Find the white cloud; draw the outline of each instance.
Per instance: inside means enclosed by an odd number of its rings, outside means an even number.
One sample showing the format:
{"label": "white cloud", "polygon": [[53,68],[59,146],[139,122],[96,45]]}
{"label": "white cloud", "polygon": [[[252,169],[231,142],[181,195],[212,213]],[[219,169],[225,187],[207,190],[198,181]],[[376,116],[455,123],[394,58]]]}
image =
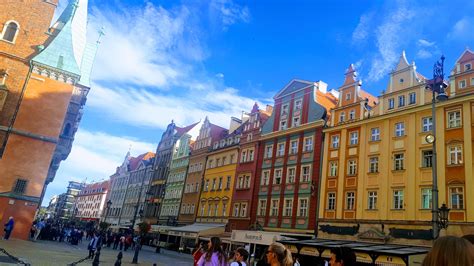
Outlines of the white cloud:
{"label": "white cloud", "polygon": [[416,55],[417,58],[424,59],[431,58],[433,55],[430,51],[423,49],[420,50],[419,49]]}
{"label": "white cloud", "polygon": [[437,42],[427,40],[425,39],[419,39],[417,42],[416,47],[417,45],[418,50],[416,54],[416,58],[422,59],[426,59],[431,58],[436,54],[440,54],[440,51],[436,43]]}
{"label": "white cloud", "polygon": [[369,34],[370,26],[373,15],[373,13],[369,13],[367,14],[363,14],[360,18],[359,24],[358,24],[356,28],[352,34],[352,43],[355,44],[359,44],[364,42],[368,40]]}
{"label": "white cloud", "polygon": [[229,26],[234,24],[238,22],[242,22],[247,23],[250,21],[250,13],[248,7],[236,4],[231,0],[212,0],[210,3],[211,12],[211,16],[215,16],[218,20],[222,21],[221,22],[225,31]]}
{"label": "white cloud", "polygon": [[84,181],[87,177],[87,182],[97,181],[109,178],[115,171],[117,166],[120,166],[127,152],[131,148],[131,155],[134,156],[150,151],[155,153],[156,144],[144,142],[131,137],[123,136],[116,136],[101,132],[92,132],[80,129],[76,135],[72,150],[67,160],[62,163],[57,173],[54,181],[48,186],[48,190],[43,205],[47,204],[52,195],[66,192],[66,188],[69,181]]}
{"label": "white cloud", "polygon": [[435,42],[431,42],[427,40],[423,39],[419,39],[417,43],[418,46],[423,47],[431,47],[435,45]]}
{"label": "white cloud", "polygon": [[473,40],[474,24],[474,17],[463,17],[463,18],[457,21],[454,25],[450,32],[448,34],[448,38],[451,39],[465,41],[469,40]]}
{"label": "white cloud", "polygon": [[224,78],[224,74],[222,73],[217,73],[215,76],[218,78]]}
{"label": "white cloud", "polygon": [[404,35],[402,34],[408,26],[411,19],[415,17],[416,13],[402,5],[401,5],[387,15],[381,24],[376,30],[376,36],[377,55],[372,59],[371,66],[368,76],[368,81],[377,81],[384,77],[391,69],[397,60],[400,52],[400,45],[403,45]]}

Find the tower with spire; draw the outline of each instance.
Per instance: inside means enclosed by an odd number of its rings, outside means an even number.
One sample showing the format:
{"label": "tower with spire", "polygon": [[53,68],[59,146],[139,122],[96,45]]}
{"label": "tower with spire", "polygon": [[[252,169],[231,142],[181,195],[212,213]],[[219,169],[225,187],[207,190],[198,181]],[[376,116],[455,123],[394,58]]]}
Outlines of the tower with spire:
{"label": "tower with spire", "polygon": [[[90,75],[97,50],[99,41],[87,39],[88,0],[71,0],[56,22],[51,23],[58,0],[46,1],[37,0],[26,3],[18,3],[11,1],[2,6],[2,13],[0,19],[5,25],[1,34],[0,52],[0,175],[3,180],[0,184],[0,217],[15,216],[16,223],[13,237],[27,239],[27,235],[37,209],[41,203],[47,184],[53,180],[61,162],[68,157],[81,119],[87,95],[90,89]],[[36,16],[39,11],[42,15]]]}

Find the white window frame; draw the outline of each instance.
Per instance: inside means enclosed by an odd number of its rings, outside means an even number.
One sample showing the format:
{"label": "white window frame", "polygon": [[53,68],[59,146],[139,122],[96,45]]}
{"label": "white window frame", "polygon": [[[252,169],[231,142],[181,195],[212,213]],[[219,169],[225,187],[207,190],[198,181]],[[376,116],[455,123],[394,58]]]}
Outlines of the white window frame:
{"label": "white window frame", "polygon": [[390,110],[395,108],[395,103],[394,98],[390,98],[389,100],[388,98],[388,109]]}
{"label": "white window frame", "polygon": [[274,174],[273,183],[275,185],[280,185],[282,182],[282,175],[283,171],[282,168],[278,168],[274,170]]}
{"label": "white window frame", "polygon": [[448,165],[459,165],[463,164],[463,149],[462,144],[456,144],[454,145],[449,145],[447,149],[448,149]]}
{"label": "white window frame", "polygon": [[281,143],[277,143],[277,155],[276,155],[277,157],[284,156],[285,148],[285,142],[279,142]]}
{"label": "white window frame", "polygon": [[242,204],[241,202],[240,209],[240,217],[247,217],[247,209],[248,203],[244,202]]}
{"label": "white window frame", "polygon": [[416,104],[416,92],[412,92],[410,93],[409,94],[409,105]]}
{"label": "white window frame", "polygon": [[355,110],[350,110],[349,115],[349,120],[354,120],[355,118]]}
{"label": "white window frame", "polygon": [[288,167],[287,170],[287,183],[290,184],[295,183],[296,177],[296,167]]}
{"label": "white window frame", "polygon": [[339,122],[341,123],[345,121],[345,113],[343,110],[340,114],[339,118]]}
{"label": "white window frame", "polygon": [[358,131],[354,131],[350,132],[350,145],[357,145],[358,143]]}
{"label": "white window frame", "polygon": [[[449,204],[451,209],[454,210],[460,210],[464,209],[464,187],[460,186],[451,186],[453,187],[449,187]],[[456,196],[457,196],[457,204],[454,204],[453,197]]]}
{"label": "white window frame", "polygon": [[336,208],[336,193],[334,192],[328,192],[327,196],[328,200],[327,210],[328,209],[329,210],[335,210]]}
{"label": "white window frame", "polygon": [[294,110],[301,110],[302,108],[302,104],[303,100],[301,99],[296,99],[294,102]]}
{"label": "white window frame", "polygon": [[283,216],[287,217],[291,217],[292,216],[293,208],[293,199],[291,198],[285,198],[284,201],[284,209]]}
{"label": "white window frame", "polygon": [[357,163],[356,159],[350,159],[348,160],[348,164],[347,175],[350,176],[355,176],[357,173]]}
{"label": "white window frame", "polygon": [[421,188],[421,203],[420,205],[421,209],[431,209],[432,207],[432,189],[430,188]]}
{"label": "white window frame", "polygon": [[379,171],[379,158],[378,156],[374,156],[369,158],[369,173],[378,173]]}
{"label": "white window frame", "polygon": [[394,157],[394,170],[396,171],[405,170],[404,165],[404,153],[397,153],[393,155]]}
{"label": "white window frame", "polygon": [[299,198],[298,203],[298,211],[297,216],[300,217],[307,217],[308,213],[308,205],[309,201],[308,198]]}
{"label": "white window frame", "polygon": [[234,203],[233,210],[234,210],[233,213],[233,217],[238,217],[240,213],[240,203]]}
{"label": "white window frame", "polygon": [[[425,168],[431,168],[433,163],[433,150],[422,150],[422,154],[421,158],[422,162],[422,167]],[[429,152],[431,152],[431,155],[426,154]],[[429,157],[429,161],[428,159]]]}
{"label": "white window frame", "polygon": [[332,177],[337,177],[338,173],[338,161],[330,161],[329,164],[329,176]]}
{"label": "white window frame", "polygon": [[262,173],[261,185],[264,186],[268,186],[269,184],[270,174],[270,170],[263,170]]}
{"label": "white window frame", "polygon": [[394,190],[393,193],[393,209],[400,210],[404,209],[404,190],[402,189],[398,189],[400,190]]}
{"label": "white window frame", "polygon": [[311,164],[307,164],[309,165],[302,165],[301,167],[301,171],[300,182],[304,183],[309,182],[310,182],[311,178]]}
{"label": "white window frame", "polygon": [[311,136],[309,137],[305,137],[304,140],[304,152],[309,152],[313,151],[313,137]]}
{"label": "white window frame", "polygon": [[400,95],[398,96],[398,100],[399,104],[398,102],[398,107],[404,107],[406,104],[405,99],[405,95]]}
{"label": "white window frame", "polygon": [[340,135],[332,135],[331,138],[331,148],[335,149],[339,148],[340,144]]}
{"label": "white window frame", "polygon": [[368,191],[368,209],[371,210],[376,210],[377,208],[377,202],[378,192],[376,191]]}
{"label": "white window frame", "polygon": [[422,120],[422,132],[428,132],[432,131],[432,125],[433,127],[432,121],[432,117],[423,117]]}
{"label": "white window frame", "polygon": [[279,199],[272,199],[271,202],[271,216],[276,217],[278,216],[279,210]]}
{"label": "white window frame", "polygon": [[290,140],[290,147],[289,154],[293,155],[298,153],[298,146],[299,142],[297,138],[296,140]]}
{"label": "white window frame", "polygon": [[380,139],[380,128],[378,127],[374,128],[371,128],[371,141],[379,141]]}
{"label": "white window frame", "polygon": [[301,123],[300,116],[294,116],[292,119],[292,127],[296,127],[300,126],[300,121]]}
{"label": "white window frame", "polygon": [[265,148],[265,158],[272,158],[273,149],[273,145],[266,145]]}
{"label": "white window frame", "polygon": [[354,210],[355,208],[355,192],[351,191],[346,193],[346,210]]}
{"label": "white window frame", "polygon": [[346,101],[351,100],[351,92],[349,92],[345,94],[345,97]]}
{"label": "white window frame", "polygon": [[458,83],[460,89],[468,88],[467,87],[467,82],[464,78],[464,80],[460,80]]}
{"label": "white window frame", "polygon": [[448,111],[447,114],[447,122],[448,128],[457,128],[462,126],[462,117],[461,110],[454,110],[452,111]]}
{"label": "white window frame", "polygon": [[395,124],[395,137],[401,137],[405,136],[405,126],[404,122],[399,122]]}
{"label": "white window frame", "polygon": [[265,199],[259,199],[258,208],[258,214],[256,215],[261,216],[266,216],[266,210],[267,200]]}
{"label": "white window frame", "polygon": [[279,130],[286,130],[287,128],[287,121],[288,120],[284,119],[280,121],[280,126]]}
{"label": "white window frame", "polygon": [[[0,35],[0,40],[10,43],[15,43],[17,38],[20,31],[20,25],[17,21],[13,20],[8,20],[10,21],[5,22],[3,29]],[[17,28],[15,34],[12,40],[12,41],[5,39],[4,40],[4,36],[8,27],[10,24],[11,23],[17,24],[16,25]]]}

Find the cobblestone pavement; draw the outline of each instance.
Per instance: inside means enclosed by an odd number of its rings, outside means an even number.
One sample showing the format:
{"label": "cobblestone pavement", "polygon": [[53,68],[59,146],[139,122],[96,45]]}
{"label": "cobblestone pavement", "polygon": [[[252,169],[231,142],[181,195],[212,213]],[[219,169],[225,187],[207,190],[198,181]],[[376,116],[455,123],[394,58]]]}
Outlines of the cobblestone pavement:
{"label": "cobblestone pavement", "polygon": [[[32,266],[65,266],[73,262],[79,261],[88,255],[87,246],[86,241],[76,246],[66,243],[62,243],[51,241],[41,241],[33,242],[14,239],[9,240],[0,240],[0,248],[4,249],[13,256],[17,257],[26,262],[31,263]],[[159,266],[187,266],[192,265],[193,261],[192,256],[188,254],[182,254],[175,252],[162,249],[162,253],[158,254],[154,252],[154,248],[146,246],[144,246],[139,255],[138,264],[131,264],[134,251],[129,250],[123,253],[122,265],[148,265],[152,266],[154,262]],[[114,265],[118,251],[110,248],[103,248],[100,257],[100,264],[105,266]],[[16,265],[4,254],[0,252],[0,266],[7,265]],[[77,265],[80,266],[91,265],[93,260],[87,260]]]}

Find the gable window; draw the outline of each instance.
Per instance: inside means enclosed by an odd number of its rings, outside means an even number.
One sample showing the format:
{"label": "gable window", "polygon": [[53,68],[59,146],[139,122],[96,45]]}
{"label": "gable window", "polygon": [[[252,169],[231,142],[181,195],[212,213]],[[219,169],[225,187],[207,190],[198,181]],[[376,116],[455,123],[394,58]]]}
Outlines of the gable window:
{"label": "gable window", "polygon": [[313,150],[313,137],[305,137],[304,140],[304,152],[309,152]]}
{"label": "gable window", "polygon": [[378,128],[372,128],[371,131],[371,141],[379,141],[380,139],[380,129]]}
{"label": "gable window", "polygon": [[296,168],[295,167],[291,167],[286,171],[288,171],[287,176],[288,174],[287,183],[290,184],[291,184],[295,182],[296,170]]}
{"label": "gable window", "polygon": [[3,30],[2,39],[9,42],[14,42],[16,38],[18,31],[18,24],[12,21],[8,23],[7,23]]}
{"label": "gable window", "polygon": [[340,113],[339,122],[344,122],[345,120],[345,112],[342,112]]}
{"label": "gable window", "polygon": [[416,94],[417,93],[413,92],[409,94],[409,104],[415,104],[416,102]]}
{"label": "gable window", "polygon": [[285,143],[278,143],[277,148],[278,146],[277,152],[277,156],[283,156],[284,154],[285,147]]}
{"label": "gable window", "polygon": [[404,123],[402,122],[398,123],[396,123],[395,126],[395,136],[397,137],[401,137],[405,135],[405,130]]}
{"label": "gable window", "polygon": [[330,177],[334,177],[337,176],[338,164],[338,162],[336,161],[331,161],[329,164],[329,175]]}
{"label": "gable window", "polygon": [[394,99],[392,98],[391,97],[388,101],[388,107],[389,105],[388,109],[394,109]]}
{"label": "gable window", "polygon": [[327,209],[330,210],[335,210],[336,202],[336,193],[332,192],[329,192],[328,195],[328,202]]}
{"label": "gable window", "polygon": [[464,209],[464,202],[463,187],[451,187],[449,190],[450,195],[450,199],[451,209]]}
{"label": "gable window", "polygon": [[422,132],[428,132],[432,130],[432,117],[426,117],[422,118]]}
{"label": "gable window", "polygon": [[334,148],[339,148],[339,142],[340,138],[339,135],[333,135],[331,138],[331,147]]}
{"label": "gable window", "polygon": [[282,174],[282,169],[275,169],[273,183],[274,184],[278,185],[281,184]]}
{"label": "gable window", "polygon": [[17,179],[13,188],[13,193],[22,194],[24,194],[26,190],[27,182],[27,180],[21,179]]}
{"label": "gable window", "polygon": [[354,120],[355,118],[355,110],[351,110],[349,113],[349,120]]}
{"label": "gable window", "polygon": [[355,202],[355,193],[353,192],[347,192],[346,195],[346,209],[349,210],[354,210]]}
{"label": "gable window", "polygon": [[459,165],[463,163],[462,156],[462,145],[458,144],[459,145],[452,145],[448,147],[448,165]]}
{"label": "gable window", "polygon": [[350,145],[357,145],[358,143],[358,131],[353,131],[355,132],[351,132],[350,135]]}
{"label": "gable window", "polygon": [[472,65],[469,63],[467,65],[466,63],[464,67],[466,72],[467,71],[468,71],[472,69]]}
{"label": "gable window", "polygon": [[348,163],[348,170],[347,174],[350,176],[356,175],[357,168],[357,164],[356,160],[349,160]]}
{"label": "gable window", "polygon": [[296,154],[298,151],[298,140],[292,140],[290,143],[290,154]]}
{"label": "gable window", "polygon": [[368,208],[369,210],[373,210],[377,209],[377,191],[369,191],[368,194]]}
{"label": "gable window", "polygon": [[432,189],[430,188],[422,188],[421,191],[421,208],[424,209],[431,209],[432,197]]}
{"label": "gable window", "polygon": [[288,216],[286,217],[292,216],[293,199],[285,199],[285,205],[284,212],[284,216]]}
{"label": "gable window", "polygon": [[404,170],[404,154],[402,153],[398,154],[394,154],[394,170],[398,171],[399,170]]}
{"label": "gable window", "polygon": [[396,209],[403,209],[404,207],[404,195],[403,190],[394,190],[393,195],[393,208]]}
{"label": "gable window", "polygon": [[350,92],[346,93],[345,97],[346,95],[346,100],[350,100],[351,98],[351,93]]}
{"label": "gable window", "polygon": [[304,165],[306,166],[302,166],[301,171],[301,177],[300,181],[303,182],[309,182],[311,178],[311,169],[310,165]]}
{"label": "gable window", "polygon": [[431,150],[425,150],[423,151],[422,152],[422,167],[424,167],[428,168],[432,167],[433,159],[433,151]]}
{"label": "gable window", "polygon": [[456,128],[461,126],[461,114],[460,110],[455,110],[457,111],[452,111],[448,112],[447,116],[448,120],[448,128]]}
{"label": "gable window", "polygon": [[371,157],[369,160],[369,172],[372,173],[378,173],[379,169],[379,158],[377,157]]}
{"label": "gable window", "polygon": [[402,107],[405,106],[405,97],[404,95],[400,95],[398,98],[398,107]]}

